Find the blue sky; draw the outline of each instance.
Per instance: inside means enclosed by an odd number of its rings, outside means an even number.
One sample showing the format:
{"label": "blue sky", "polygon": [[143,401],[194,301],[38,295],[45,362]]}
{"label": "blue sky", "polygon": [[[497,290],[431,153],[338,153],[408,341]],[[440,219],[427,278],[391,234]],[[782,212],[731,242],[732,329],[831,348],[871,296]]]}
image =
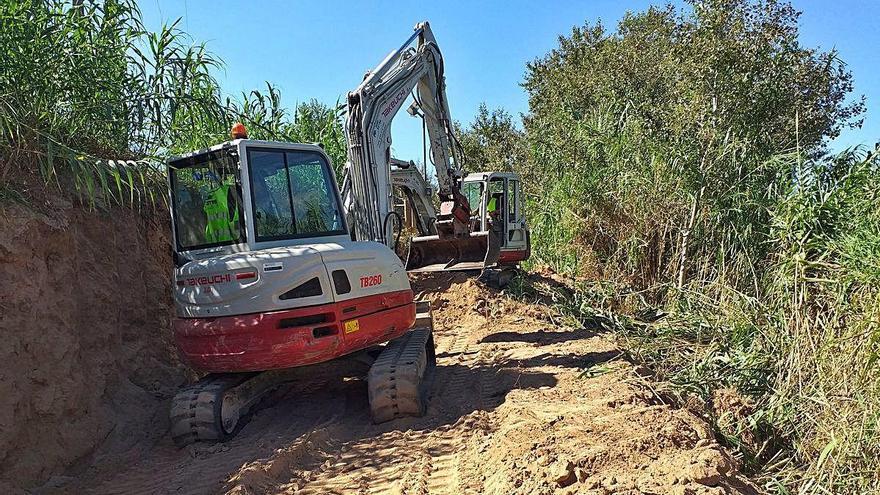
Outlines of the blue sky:
{"label": "blue sky", "polygon": [[[264,87],[265,80],[277,85],[287,106],[313,98],[332,104],[358,85],[365,71],[374,68],[387,54],[407,39],[417,21],[429,20],[445,58],[449,102],[453,119],[468,123],[482,101],[491,108],[502,107],[515,115],[528,111],[527,98],[521,86],[526,63],[556,47],[558,35],[569,33],[572,26],[601,19],[606,26],[613,26],[627,10],[640,11],[657,1],[586,0],[581,2],[475,1],[414,2],[343,2],[332,0],[317,2],[268,1],[240,2],[197,0],[142,0],[140,4],[147,27],[155,30],[163,23],[182,17],[181,27],[197,41],[206,41],[210,50],[225,61],[226,68],[217,75],[225,92],[238,95],[241,91]],[[794,7],[803,11],[801,22],[802,41],[809,46],[837,49],[854,74],[857,95],[866,95],[868,110],[863,128],[847,131],[832,145],[837,149],[861,143],[873,145],[880,137],[880,116],[873,113],[880,99],[880,49],[880,33],[875,24],[880,15],[880,3],[875,0],[793,0]],[[402,111],[393,124],[393,152],[399,159],[421,159],[421,122]]]}

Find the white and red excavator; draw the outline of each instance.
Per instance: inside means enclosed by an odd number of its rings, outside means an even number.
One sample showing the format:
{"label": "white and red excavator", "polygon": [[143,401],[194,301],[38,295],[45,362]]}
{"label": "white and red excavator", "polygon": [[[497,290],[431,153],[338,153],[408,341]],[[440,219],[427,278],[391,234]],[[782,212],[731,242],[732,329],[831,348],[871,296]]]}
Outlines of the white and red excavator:
{"label": "white and red excavator", "polygon": [[[329,158],[319,145],[249,140],[243,126],[236,124],[230,141],[168,161],[174,244],[176,317],[173,322],[174,339],[186,362],[207,375],[175,396],[171,408],[171,433],[178,446],[198,441],[222,441],[238,432],[246,413],[267,391],[290,379],[291,369],[345,357],[369,363],[367,379],[372,420],[381,422],[403,415],[422,415],[427,403],[425,382],[435,361],[429,305],[415,301],[406,270],[479,269],[501,272],[529,256],[528,232],[521,209],[520,184],[516,174],[493,173],[473,174],[462,181],[460,161],[446,100],[443,60],[427,21],[418,25],[405,44],[392,53],[349,94],[346,130],[349,156],[341,194]],[[436,214],[423,186],[407,177],[411,172],[390,157],[390,123],[411,92],[425,121],[437,176],[440,211]],[[420,235],[412,240],[407,267],[395,253],[400,220],[393,203],[393,184],[402,188],[419,213]]]}

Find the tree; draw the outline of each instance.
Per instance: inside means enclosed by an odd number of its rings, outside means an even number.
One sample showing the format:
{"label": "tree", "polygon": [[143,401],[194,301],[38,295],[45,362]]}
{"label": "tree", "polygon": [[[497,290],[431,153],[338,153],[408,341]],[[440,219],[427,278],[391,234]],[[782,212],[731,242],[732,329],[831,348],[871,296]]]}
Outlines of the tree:
{"label": "tree", "polygon": [[490,112],[484,102],[479,107],[475,120],[463,131],[459,125],[457,129],[465,156],[465,164],[469,171],[487,170],[500,171],[510,171],[523,165],[527,159],[527,150],[525,146],[524,133],[517,128],[511,115],[502,109],[496,109]]}
{"label": "tree", "polygon": [[754,280],[754,262],[762,257],[760,237],[766,234],[769,220],[766,213],[773,188],[792,174],[768,159],[778,153],[796,150],[817,157],[844,127],[860,125],[864,100],[848,101],[853,78],[835,52],[803,47],[798,38],[797,13],[788,2],[775,0],[690,0],[683,10],[670,5],[624,16],[614,32],[607,32],[600,23],[574,28],[570,36],[559,38],[559,47],[528,65],[524,85],[529,97],[529,112],[524,121],[530,147],[535,151],[529,166],[548,187],[560,181],[578,193],[576,204],[564,206],[595,219],[589,226],[603,230],[607,242],[596,242],[595,236],[584,231],[584,239],[599,246],[604,259],[620,260],[631,272],[645,272],[631,264],[650,262],[648,281],[670,276],[681,286],[696,274],[703,280],[726,275],[713,260],[724,259],[742,268],[738,273]]}
{"label": "tree", "polygon": [[828,139],[835,138],[843,127],[860,125],[865,103],[845,100],[852,89],[852,77],[835,51],[824,52],[803,47],[799,44],[797,22],[799,15],[788,2],[737,0],[687,0],[693,10],[682,13],[672,6],[624,16],[616,33],[606,33],[601,24],[574,29],[570,38],[560,38],[560,48],[528,65],[524,86],[529,94],[530,110],[529,131],[538,131],[543,119],[561,116],[560,110],[575,122],[591,109],[612,104],[618,112],[643,121],[653,136],[678,144],[706,144],[729,132],[752,153],[770,154],[799,147],[821,150]]}
{"label": "tree", "polygon": [[241,103],[231,101],[227,102],[228,114],[235,120],[242,120],[251,132],[251,138],[307,143],[316,143],[322,146],[333,163],[338,180],[342,181],[342,169],[345,163],[347,150],[343,127],[343,107],[339,104],[331,106],[314,99],[296,105],[292,118],[282,104],[280,91],[271,84],[267,82],[267,90],[263,92],[255,90],[243,95]]}

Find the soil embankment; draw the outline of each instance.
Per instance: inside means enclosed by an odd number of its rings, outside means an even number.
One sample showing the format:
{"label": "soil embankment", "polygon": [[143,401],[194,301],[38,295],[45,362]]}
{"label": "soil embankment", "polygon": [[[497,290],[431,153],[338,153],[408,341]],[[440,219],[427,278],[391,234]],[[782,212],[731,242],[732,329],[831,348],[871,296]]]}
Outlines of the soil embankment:
{"label": "soil embankment", "polygon": [[109,459],[165,432],[168,423],[162,404],[185,377],[183,369],[177,364],[169,340],[170,294],[170,257],[167,220],[162,214],[140,214],[121,208],[110,213],[88,211],[59,199],[44,207],[44,212],[16,204],[4,204],[0,216],[0,330],[0,493],[12,493],[70,481],[66,474],[79,463],[88,464],[99,458]]}
{"label": "soil embankment", "polygon": [[550,307],[539,302],[527,304],[482,287],[461,275],[439,275],[415,280],[416,290],[433,302],[438,362],[427,416],[374,425],[369,421],[366,387],[361,379],[342,376],[332,365],[302,369],[302,378],[270,396],[236,438],[224,444],[174,448],[169,437],[142,443],[127,456],[131,461],[126,470],[95,463],[80,472],[77,479],[56,490],[63,493],[175,494],[352,493],[460,494],[465,493],[512,494],[749,494],[757,491],[738,473],[735,461],[717,444],[707,425],[689,412],[663,403],[641,384],[633,365],[625,361],[609,336],[563,327]]}

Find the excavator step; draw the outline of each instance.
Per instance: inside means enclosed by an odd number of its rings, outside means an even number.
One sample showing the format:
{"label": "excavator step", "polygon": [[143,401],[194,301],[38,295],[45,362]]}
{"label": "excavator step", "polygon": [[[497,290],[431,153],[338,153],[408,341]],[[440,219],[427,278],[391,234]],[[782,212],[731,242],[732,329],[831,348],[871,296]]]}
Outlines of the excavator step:
{"label": "excavator step", "polygon": [[368,374],[368,384],[369,400],[372,418],[375,423],[380,423],[404,416],[422,416],[427,409],[429,383],[436,361],[432,330],[433,326],[429,307],[418,307],[417,323],[412,331],[388,343],[372,365]]}

